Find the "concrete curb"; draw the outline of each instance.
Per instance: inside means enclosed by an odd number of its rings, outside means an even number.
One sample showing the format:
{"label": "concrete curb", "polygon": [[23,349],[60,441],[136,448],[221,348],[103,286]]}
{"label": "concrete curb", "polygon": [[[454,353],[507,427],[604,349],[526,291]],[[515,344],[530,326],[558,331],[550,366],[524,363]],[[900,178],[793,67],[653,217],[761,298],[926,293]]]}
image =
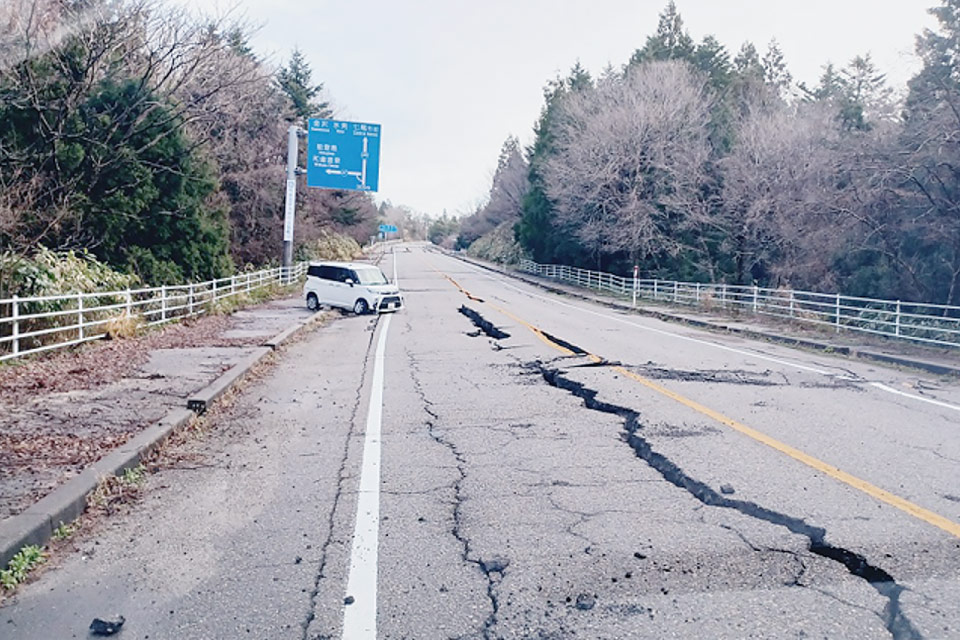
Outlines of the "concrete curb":
{"label": "concrete curb", "polygon": [[189,396],[186,405],[187,409],[202,415],[214,401],[221,396],[243,377],[243,376],[274,350],[267,347],[256,347],[251,354],[242,359],[210,384]]}
{"label": "concrete curb", "polygon": [[298,322],[266,342],[203,389],[189,397],[186,408],[175,409],[158,421],[137,434],[124,444],[90,465],[81,473],[56,489],[23,512],[15,516],[0,520],[0,568],[6,568],[10,560],[26,545],[43,545],[50,540],[56,528],[62,523],[70,523],[77,519],[86,508],[87,497],[94,491],[102,478],[121,474],[127,469],[135,467],[150,453],[168,438],[170,434],[188,424],[193,417],[203,412],[252,368],[286,341],[321,318],[323,312],[317,312],[304,321]]}
{"label": "concrete curb", "polygon": [[738,327],[729,326],[655,310],[622,304],[613,299],[606,300],[552,286],[533,277],[528,277],[500,268],[450,253],[449,255],[469,264],[530,284],[551,292],[574,297],[614,309],[631,311],[640,315],[651,317],[667,322],[676,323],[708,330],[735,334],[740,336],[840,355],[868,361],[908,368],[938,375],[960,376],[960,367],[902,356],[886,354],[802,338],[787,336]]}
{"label": "concrete curb", "polygon": [[277,350],[282,344],[321,319],[326,316],[323,311],[317,311],[308,318],[286,329],[270,339],[264,342],[262,346],[267,347],[273,350]]}
{"label": "concrete curb", "polygon": [[119,474],[125,470],[137,466],[143,458],[158,446],[175,430],[187,424],[195,414],[185,409],[175,409],[123,445],[89,466],[79,475],[62,485],[20,514],[0,521],[0,566],[6,567],[12,557],[25,545],[43,545],[51,538],[54,531],[60,524],[72,522],[82,514],[86,507],[87,496],[95,490],[101,478]]}

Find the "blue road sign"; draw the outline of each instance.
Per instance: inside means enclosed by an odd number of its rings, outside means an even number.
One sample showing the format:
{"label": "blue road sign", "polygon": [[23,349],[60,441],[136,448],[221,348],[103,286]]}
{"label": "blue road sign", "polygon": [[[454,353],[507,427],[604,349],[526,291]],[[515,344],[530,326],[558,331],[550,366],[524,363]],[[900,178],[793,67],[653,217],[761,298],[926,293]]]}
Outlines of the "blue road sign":
{"label": "blue road sign", "polygon": [[378,229],[382,232],[388,233],[390,232],[394,233],[398,232],[398,228],[394,225],[381,224]]}
{"label": "blue road sign", "polygon": [[308,123],[307,183],[308,187],[363,191],[377,191],[378,184],[380,140],[381,126],[376,124],[318,119],[310,119]]}

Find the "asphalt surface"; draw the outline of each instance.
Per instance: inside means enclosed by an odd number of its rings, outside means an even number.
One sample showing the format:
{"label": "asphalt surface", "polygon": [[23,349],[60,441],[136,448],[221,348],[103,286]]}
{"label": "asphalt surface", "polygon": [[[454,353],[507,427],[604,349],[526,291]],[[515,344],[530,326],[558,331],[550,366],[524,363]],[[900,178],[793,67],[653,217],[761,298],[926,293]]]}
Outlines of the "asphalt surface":
{"label": "asphalt surface", "polygon": [[[396,254],[397,271],[408,308],[392,317],[345,317],[293,344],[265,377],[246,387],[200,444],[205,462],[162,471],[150,478],[144,500],[129,514],[113,518],[0,610],[0,638],[83,638],[93,617],[125,615],[121,638],[899,638],[960,638],[960,387],[956,383],[668,324],[558,297],[445,256],[414,249]],[[394,260],[388,253],[381,266],[391,276]]]}

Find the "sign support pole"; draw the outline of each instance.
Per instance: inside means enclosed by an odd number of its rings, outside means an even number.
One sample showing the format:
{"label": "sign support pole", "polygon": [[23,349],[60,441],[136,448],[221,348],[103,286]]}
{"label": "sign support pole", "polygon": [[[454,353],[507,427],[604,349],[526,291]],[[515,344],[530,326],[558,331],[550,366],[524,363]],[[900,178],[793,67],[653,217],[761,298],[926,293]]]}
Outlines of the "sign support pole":
{"label": "sign support pole", "polygon": [[293,245],[296,192],[296,183],[298,156],[298,142],[299,128],[295,125],[291,125],[288,129],[288,136],[285,207],[283,239],[282,266],[286,281],[289,281],[293,260]]}

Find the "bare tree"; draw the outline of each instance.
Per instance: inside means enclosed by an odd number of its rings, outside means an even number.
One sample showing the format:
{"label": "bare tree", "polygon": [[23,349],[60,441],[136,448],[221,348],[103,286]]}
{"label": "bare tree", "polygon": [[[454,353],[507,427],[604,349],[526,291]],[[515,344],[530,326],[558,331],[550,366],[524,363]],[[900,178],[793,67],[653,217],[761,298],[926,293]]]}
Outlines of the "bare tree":
{"label": "bare tree", "polygon": [[604,254],[626,252],[634,260],[664,253],[675,254],[684,247],[683,232],[703,222],[701,194],[710,154],[707,126],[710,120],[710,100],[705,79],[681,61],[664,61],[634,65],[624,77],[611,76],[601,80],[594,89],[570,93],[563,98],[553,131],[557,151],[546,162],[543,171],[547,194],[555,204],[558,222],[572,231],[599,262]]}
{"label": "bare tree", "polygon": [[746,283],[778,277],[783,281],[813,285],[827,286],[831,258],[847,221],[838,214],[844,206],[843,176],[845,155],[842,151],[840,126],[832,109],[824,105],[800,105],[796,107],[762,102],[751,107],[738,124],[735,143],[729,155],[719,162],[723,181],[722,205],[719,226],[723,229],[728,251],[734,256],[736,282]]}

